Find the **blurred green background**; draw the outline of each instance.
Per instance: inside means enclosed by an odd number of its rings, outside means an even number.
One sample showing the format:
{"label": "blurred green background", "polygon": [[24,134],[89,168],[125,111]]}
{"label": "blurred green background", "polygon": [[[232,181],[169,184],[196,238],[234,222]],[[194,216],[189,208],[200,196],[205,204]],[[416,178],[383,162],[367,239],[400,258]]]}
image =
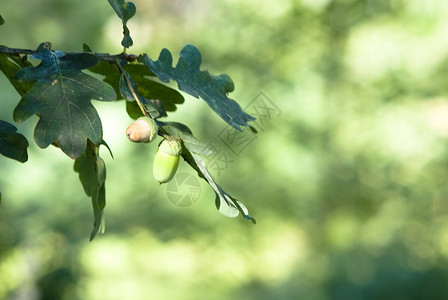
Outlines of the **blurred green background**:
{"label": "blurred green background", "polygon": [[[136,1],[137,15],[127,23],[135,43],[128,53],[146,53],[155,60],[164,46],[176,55],[187,42],[196,45],[202,53],[203,67],[215,75],[226,73],[235,81],[236,90],[230,95],[251,113],[258,112],[258,135],[237,155],[230,153],[220,139],[227,126],[203,101],[186,96],[186,102],[167,119],[187,123],[200,140],[221,146],[229,162],[221,169],[212,169],[217,181],[233,196],[243,201],[258,222],[255,226],[241,218],[229,219],[215,210],[213,191],[202,180],[200,199],[185,209],[168,202],[166,186],[158,186],[152,177],[152,163],[156,144],[134,145],[125,138],[125,130],[131,120],[126,114],[123,100],[112,103],[94,103],[103,121],[104,137],[114,153],[114,160],[102,149],[107,168],[106,232],[89,243],[88,239],[92,226],[91,204],[73,170],[73,162],[56,148],[40,149],[31,140],[37,116],[16,127],[30,140],[29,161],[23,164],[0,157],[0,189],[4,198],[0,209],[0,299],[317,299],[446,299],[448,290],[448,147],[448,5],[440,0],[308,0],[296,1],[216,0]],[[0,45],[35,49],[42,41],[51,41],[55,50],[80,51],[84,42],[97,52],[120,53],[121,25],[107,1],[32,0],[28,1],[2,0],[0,12],[6,23],[0,27]],[[0,119],[12,122],[12,111],[20,98],[8,81],[0,73]],[[195,174],[187,165],[181,164],[179,173]],[[271,105],[271,114],[266,114],[260,99]]]}

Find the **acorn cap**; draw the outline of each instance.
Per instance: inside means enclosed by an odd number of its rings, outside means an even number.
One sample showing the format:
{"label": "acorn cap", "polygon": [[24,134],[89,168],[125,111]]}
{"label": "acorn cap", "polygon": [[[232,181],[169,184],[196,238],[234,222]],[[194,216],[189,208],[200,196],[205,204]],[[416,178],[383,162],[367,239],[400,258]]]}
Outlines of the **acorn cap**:
{"label": "acorn cap", "polygon": [[168,155],[179,156],[182,152],[182,144],[180,140],[174,139],[164,139],[161,143],[159,147],[159,151],[161,151]]}
{"label": "acorn cap", "polygon": [[158,131],[158,126],[152,118],[143,116],[139,118],[130,125],[129,126],[126,131],[126,134],[129,139],[134,142],[146,142],[144,143],[150,142],[156,138]]}

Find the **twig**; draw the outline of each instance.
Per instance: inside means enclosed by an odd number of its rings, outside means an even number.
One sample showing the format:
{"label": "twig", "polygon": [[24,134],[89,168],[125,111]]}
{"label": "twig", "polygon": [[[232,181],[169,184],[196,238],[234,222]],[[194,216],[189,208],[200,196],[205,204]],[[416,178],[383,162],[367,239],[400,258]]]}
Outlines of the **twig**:
{"label": "twig", "polygon": [[[111,62],[115,62],[118,60],[124,60],[130,62],[136,61],[138,57],[136,54],[130,54],[124,53],[124,52],[119,54],[113,55],[106,53],[84,52],[67,52],[68,54],[89,53],[98,57],[99,61],[100,60]],[[26,49],[14,48],[4,47],[0,47],[0,53],[4,53],[13,55],[17,55],[21,54],[30,55],[37,53],[37,51],[36,50]]]}
{"label": "twig", "polygon": [[118,68],[122,74],[126,82],[127,87],[128,87],[131,92],[133,97],[137,103],[143,114],[147,117],[149,117],[148,113],[147,112],[143,106],[140,100],[131,83],[125,71],[121,65],[116,61],[115,60],[115,64]]}
{"label": "twig", "polygon": [[0,47],[0,53],[12,54],[13,55],[24,54],[29,55],[27,54],[32,54],[36,53],[36,50],[26,49],[13,48],[5,47]]}

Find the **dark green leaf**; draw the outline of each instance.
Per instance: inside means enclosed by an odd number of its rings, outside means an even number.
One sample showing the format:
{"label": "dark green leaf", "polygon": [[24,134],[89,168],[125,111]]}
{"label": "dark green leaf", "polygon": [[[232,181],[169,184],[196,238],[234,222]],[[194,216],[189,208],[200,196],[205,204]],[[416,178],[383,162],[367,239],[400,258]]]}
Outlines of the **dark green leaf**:
{"label": "dark green leaf", "polygon": [[5,22],[1,15],[0,16],[0,25],[3,25]]}
{"label": "dark green leaf", "polygon": [[148,79],[144,79],[140,81],[136,81],[139,87],[138,90],[141,95],[149,99],[155,99],[162,102],[164,104],[166,111],[176,111],[176,105],[184,103],[184,97],[177,91],[163,85],[154,81]]}
{"label": "dark green leaf", "polygon": [[133,79],[137,81],[141,81],[146,77],[144,76],[155,77],[157,76],[152,72],[145,66],[143,64],[135,63],[127,63],[123,65],[123,67],[127,72],[131,74]]}
{"label": "dark green leaf", "polygon": [[[110,75],[114,75],[115,78],[119,78],[119,71],[118,69],[113,62],[103,61],[99,61],[97,64],[89,68],[89,71],[102,75],[106,76]],[[117,91],[118,89],[118,81],[117,84]],[[110,84],[113,86],[113,84],[108,82]]]}
{"label": "dark green leaf", "polygon": [[[155,77],[156,75],[150,71],[147,67],[141,64],[133,63],[128,63],[124,61],[121,61],[121,66],[129,73],[130,73],[134,80],[138,81],[146,76]],[[115,66],[115,62],[101,61],[99,63],[88,69],[95,73],[110,77],[111,78],[119,78],[120,76],[119,69]]]}
{"label": "dark green leaf", "polygon": [[37,112],[40,118],[34,132],[34,139],[39,147],[44,148],[55,141],[65,154],[72,158],[78,158],[86,147],[87,137],[98,145],[102,140],[102,130],[101,121],[95,109],[91,103],[91,99],[106,101],[113,101],[116,97],[113,88],[105,83],[83,73],[81,69],[94,65],[98,60],[95,56],[87,53],[73,54],[66,54],[60,51],[52,52],[39,46],[38,52],[34,57],[41,59],[42,63],[37,67],[21,69],[15,76],[20,80],[37,80],[33,87],[24,95],[14,111],[14,118],[16,122],[22,122]]}
{"label": "dark green leaf", "polygon": [[[124,64],[122,67],[129,75],[137,86],[137,92],[144,98],[162,102],[166,111],[176,111],[176,105],[184,103],[184,97],[179,92],[164,85],[147,78],[156,76],[145,66],[140,64]],[[117,94],[120,94],[120,89],[119,84],[121,77],[120,73],[117,67],[112,63],[101,61],[98,64],[88,70],[95,73],[100,74],[105,76],[104,81],[111,85],[115,90]],[[131,117],[135,119],[143,115],[142,114],[136,102],[128,102],[126,105],[128,113]]]}
{"label": "dark green leaf", "polygon": [[184,145],[190,152],[199,154],[208,155],[212,155],[212,150],[193,136],[190,129],[185,125],[181,123],[175,122],[164,122],[158,121],[159,128],[166,134],[182,140]]}
{"label": "dark green leaf", "polygon": [[143,116],[143,114],[137,103],[135,101],[133,102],[126,101],[126,111],[131,118],[133,119],[137,119],[142,116]]}
{"label": "dark green leaf", "polygon": [[104,76],[103,81],[107,83],[114,88],[114,90],[118,96],[120,94],[119,87],[120,74],[118,68],[114,65],[116,64],[104,61],[99,61],[96,65],[88,69],[90,71],[94,73],[99,74]]}
{"label": "dark green leaf", "polygon": [[244,204],[232,197],[223,190],[215,181],[211,175],[208,171],[206,167],[205,162],[198,154],[190,152],[184,146],[182,156],[189,164],[192,168],[196,170],[201,178],[205,179],[215,192],[216,196],[216,204],[219,211],[223,214],[229,217],[236,217],[241,213],[245,219],[251,220],[255,224],[256,222],[254,218],[250,216],[247,209]]}
{"label": "dark green leaf", "polygon": [[16,160],[23,163],[28,160],[27,148],[29,144],[26,138],[22,135],[17,132],[17,128],[13,125],[7,122],[0,120],[0,154],[5,156]]}
{"label": "dark green leaf", "polygon": [[[104,76],[104,77],[103,81],[107,83],[113,87],[117,95],[120,95],[120,88],[119,86],[120,82],[121,74],[117,66],[113,63],[104,61],[100,61],[98,64],[90,68],[89,67],[89,71],[99,74]],[[126,64],[122,65],[123,69],[127,70],[126,66],[129,64],[124,63]]]}
{"label": "dark green leaf", "polygon": [[21,57],[14,55],[9,55],[4,53],[0,53],[0,71],[2,71],[14,87],[18,93],[22,96],[33,86],[33,82],[21,82],[15,79],[14,75],[20,70],[27,67],[32,67],[32,64],[26,60],[26,57]]}
{"label": "dark green leaf", "polygon": [[97,233],[104,230],[104,222],[103,213],[106,202],[105,197],[105,186],[106,172],[105,163],[98,153],[98,147],[93,142],[89,140],[86,147],[85,151],[75,160],[74,167],[75,172],[79,173],[79,178],[87,195],[91,197],[94,216],[94,227],[89,240],[93,240]]}
{"label": "dark green leaf", "polygon": [[197,98],[201,97],[222,119],[235,128],[240,130],[242,126],[247,126],[249,121],[256,119],[243,111],[237,102],[227,97],[227,93],[234,91],[234,85],[230,77],[224,74],[218,76],[214,76],[205,71],[200,71],[201,57],[199,50],[194,45],[187,45],[181,50],[179,60],[175,68],[172,67],[173,60],[171,54],[168,49],[163,49],[157,61],[153,61],[145,54],[139,57],[139,61],[143,63],[164,82],[169,82],[171,79],[177,82],[180,90],[184,91]]}
{"label": "dark green leaf", "polygon": [[166,116],[166,112],[163,103],[157,100],[153,100],[147,99],[143,97],[138,93],[136,84],[125,70],[120,79],[120,92],[122,96],[126,99],[131,102],[136,101],[136,97],[144,107],[146,111],[152,118],[156,118],[160,116]]}
{"label": "dark green leaf", "polygon": [[133,43],[132,39],[130,36],[130,32],[126,24],[129,19],[133,17],[136,12],[136,8],[133,2],[127,2],[124,0],[108,0],[110,4],[118,16],[122,21],[123,27],[123,32],[124,36],[122,41],[121,44],[126,48],[132,47]]}

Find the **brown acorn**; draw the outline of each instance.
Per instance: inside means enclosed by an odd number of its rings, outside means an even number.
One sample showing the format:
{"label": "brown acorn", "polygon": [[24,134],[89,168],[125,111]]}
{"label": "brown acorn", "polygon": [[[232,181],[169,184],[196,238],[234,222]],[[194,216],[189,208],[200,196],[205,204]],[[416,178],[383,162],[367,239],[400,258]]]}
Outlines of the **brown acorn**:
{"label": "brown acorn", "polygon": [[131,141],[141,143],[146,143],[150,142],[156,138],[158,131],[158,126],[152,118],[148,117],[140,117],[129,126],[126,131],[127,136]]}

